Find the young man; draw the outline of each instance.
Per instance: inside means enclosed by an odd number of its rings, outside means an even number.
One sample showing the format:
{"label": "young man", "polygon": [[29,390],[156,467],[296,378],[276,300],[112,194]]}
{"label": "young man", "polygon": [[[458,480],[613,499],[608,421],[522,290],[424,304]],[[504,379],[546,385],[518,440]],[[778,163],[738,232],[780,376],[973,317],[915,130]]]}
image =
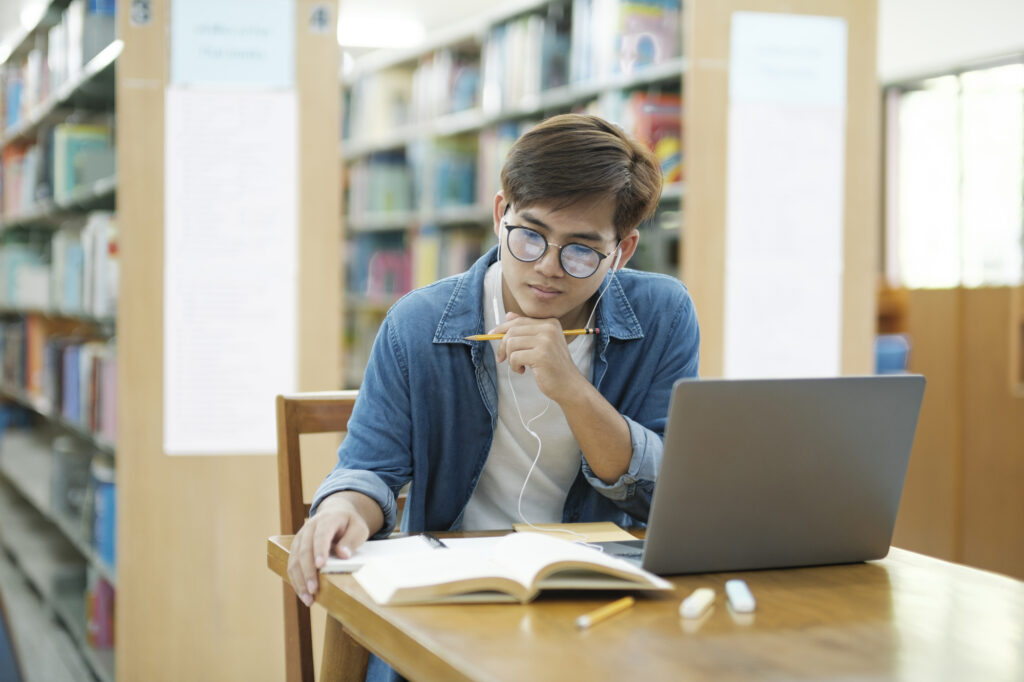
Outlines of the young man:
{"label": "young man", "polygon": [[[393,305],[379,331],[336,466],[316,492],[312,514],[293,542],[288,573],[299,597],[309,605],[317,588],[317,570],[331,553],[347,558],[365,539],[389,535],[396,523],[396,493],[411,481],[401,525],[407,531],[511,528],[513,523],[612,521],[625,526],[646,522],[662,454],[663,434],[673,382],[697,374],[699,334],[694,307],[683,285],[673,277],[622,269],[637,249],[639,224],[654,213],[663,184],[658,164],[650,150],[594,115],[561,115],[546,120],[516,141],[504,166],[493,212],[497,245],[466,272],[412,292]],[[505,334],[499,341],[473,341],[465,338],[485,332]],[[569,336],[562,331],[598,327],[598,334]]]}

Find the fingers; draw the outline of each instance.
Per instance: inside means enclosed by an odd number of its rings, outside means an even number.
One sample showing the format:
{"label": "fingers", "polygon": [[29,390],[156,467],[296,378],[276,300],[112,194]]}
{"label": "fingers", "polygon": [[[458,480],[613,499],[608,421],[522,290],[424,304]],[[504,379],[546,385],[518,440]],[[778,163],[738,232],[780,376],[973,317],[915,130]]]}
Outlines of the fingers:
{"label": "fingers", "polygon": [[567,353],[567,344],[560,327],[553,328],[548,325],[535,325],[518,327],[508,332],[500,345],[498,362],[508,360],[512,369],[521,374],[529,367],[536,368],[539,362],[549,364]]}
{"label": "fingers", "polygon": [[[538,340],[549,337],[553,339],[564,339],[560,322],[556,319],[538,319],[521,317],[513,313],[507,313],[508,321],[494,328],[491,333],[502,333],[506,336],[500,341],[496,354],[496,359],[499,364],[505,361],[514,350],[522,349],[537,344]],[[526,365],[521,364],[512,367],[519,373],[524,373]]]}
{"label": "fingers", "polygon": [[288,563],[288,574],[290,582],[300,600],[307,606],[311,605],[318,583],[318,572],[314,564],[311,539],[316,523],[312,518],[302,527],[293,540]]}
{"label": "fingers", "polygon": [[301,601],[308,606],[312,604],[319,587],[319,569],[323,567],[331,551],[341,558],[349,558],[369,536],[369,530],[365,521],[353,508],[320,512],[305,523],[293,540],[288,565],[289,580]]}
{"label": "fingers", "polygon": [[[318,569],[324,565],[334,543],[345,531],[344,527],[338,525],[339,520],[332,523],[318,523],[313,526],[312,541],[312,545],[311,549],[314,566]],[[352,555],[345,556],[338,554],[342,558],[348,558]],[[330,518],[337,519],[336,515]],[[325,521],[329,517],[325,517]]]}
{"label": "fingers", "polygon": [[358,547],[368,539],[369,533],[368,527],[361,517],[354,517],[348,525],[345,532],[337,541],[334,546],[335,551],[338,556],[342,558],[350,558]]}

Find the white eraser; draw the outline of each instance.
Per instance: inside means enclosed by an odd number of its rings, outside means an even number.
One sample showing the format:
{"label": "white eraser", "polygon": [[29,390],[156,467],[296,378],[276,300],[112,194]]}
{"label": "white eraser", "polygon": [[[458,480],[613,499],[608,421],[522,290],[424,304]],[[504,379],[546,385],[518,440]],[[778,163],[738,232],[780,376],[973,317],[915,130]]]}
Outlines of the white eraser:
{"label": "white eraser", "polygon": [[734,579],[726,582],[725,587],[729,603],[733,610],[738,613],[749,613],[754,611],[756,606],[755,600],[750,590],[745,581],[738,579]]}
{"label": "white eraser", "polygon": [[681,616],[690,619],[695,619],[700,617],[714,601],[715,597],[714,589],[705,587],[699,588],[682,601],[679,610]]}

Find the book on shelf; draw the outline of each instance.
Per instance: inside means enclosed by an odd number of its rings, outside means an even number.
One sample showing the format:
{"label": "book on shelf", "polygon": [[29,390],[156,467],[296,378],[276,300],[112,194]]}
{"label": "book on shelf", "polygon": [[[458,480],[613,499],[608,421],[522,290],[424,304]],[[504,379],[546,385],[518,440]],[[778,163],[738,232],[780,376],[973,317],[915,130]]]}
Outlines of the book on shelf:
{"label": "book on shelf", "polygon": [[23,75],[14,63],[9,63],[2,69],[3,85],[3,115],[2,119],[4,131],[10,129],[19,123],[23,115],[23,104],[24,84]]}
{"label": "book on shelf", "polygon": [[682,129],[682,98],[679,94],[643,92],[637,91],[630,96],[627,127],[639,141],[643,142],[655,153],[661,166],[665,183],[681,182],[683,175]]}
{"label": "book on shelf", "polygon": [[346,120],[345,126],[350,132],[352,139],[363,141],[378,141],[386,139],[400,129],[410,123],[412,116],[412,67],[397,66],[369,74],[358,79],[352,86],[349,97],[350,106],[345,110]]}
{"label": "book on shelf", "polygon": [[430,174],[433,185],[432,205],[436,208],[471,206],[476,203],[477,195],[476,187],[478,154],[478,138],[475,134],[455,137],[439,138],[433,141],[430,161],[424,171]]}
{"label": "book on shelf", "polygon": [[5,219],[11,219],[16,217],[24,210],[23,199],[25,192],[24,187],[27,183],[25,177],[25,160],[29,150],[29,145],[24,143],[14,143],[5,147],[0,155],[0,183],[2,207],[2,213]]}
{"label": "book on shelf", "polygon": [[66,203],[77,188],[113,175],[114,171],[114,154],[113,137],[111,127],[105,124],[62,123],[54,126],[52,147],[53,185],[53,198],[58,203]]}
{"label": "book on shelf", "polygon": [[81,412],[81,374],[80,370],[81,344],[70,344],[64,347],[61,359],[61,376],[62,380],[60,406],[60,415],[70,422],[77,423]]}
{"label": "book on shelf", "polygon": [[354,574],[355,579],[375,602],[387,605],[419,604],[456,601],[495,602],[510,601],[524,603],[531,601],[543,590],[672,590],[671,583],[622,559],[607,555],[596,549],[537,533],[513,533],[499,538],[472,538],[444,540],[447,547],[415,555],[415,561],[384,558],[369,561]]}
{"label": "book on shelf", "polygon": [[657,89],[637,89],[628,91],[614,90],[605,92],[576,109],[580,113],[595,114],[618,124],[626,131],[648,146],[655,154],[661,166],[665,184],[680,182],[683,175],[682,131],[683,100],[679,92],[663,92]]}
{"label": "book on shelf", "polygon": [[393,300],[410,290],[412,274],[411,269],[412,262],[407,243],[407,235],[403,231],[377,232],[358,233],[348,242],[347,275],[347,292],[373,300]]}
{"label": "book on shelf", "polygon": [[51,307],[62,312],[76,314],[81,313],[101,318],[113,316],[116,312],[116,302],[118,281],[117,230],[114,213],[93,210],[82,219],[66,222],[62,228],[54,232],[50,242],[51,263],[50,274]]}
{"label": "book on shelf", "polygon": [[56,90],[66,82],[70,76],[68,65],[68,23],[62,20],[50,27],[47,34],[47,55],[48,79],[51,90]]}
{"label": "book on shelf", "polygon": [[90,479],[89,467],[93,451],[82,440],[66,435],[61,435],[53,438],[50,448],[52,453],[52,468],[50,476],[50,505],[57,514],[77,519],[81,517],[89,487]]}
{"label": "book on shelf", "polygon": [[411,210],[413,205],[411,173],[404,152],[395,150],[375,153],[355,161],[347,168],[348,190],[348,212],[350,216],[360,217],[370,214],[392,213]]}
{"label": "book on shelf", "polygon": [[24,353],[25,345],[25,319],[5,320],[0,318],[0,379],[5,386],[19,389],[25,385],[25,374],[26,370]]}
{"label": "book on shelf", "polygon": [[518,105],[544,91],[568,83],[568,57],[571,26],[565,4],[553,2],[544,8],[503,22],[491,27],[482,50],[481,65],[483,82],[481,100],[483,111],[493,114]]}
{"label": "book on shelf", "polygon": [[51,260],[50,277],[51,305],[53,309],[67,313],[78,313],[83,311],[83,291],[85,260],[85,252],[82,241],[82,233],[83,225],[78,221],[72,221],[53,233],[51,241]]}
{"label": "book on shelf", "polygon": [[572,82],[581,83],[590,82],[616,75],[630,75],[647,66],[663,63],[681,55],[681,24],[682,4],[680,0],[573,0],[571,69]]}
{"label": "book on shelf", "polygon": [[92,497],[92,544],[101,560],[111,567],[116,566],[117,549],[116,534],[117,502],[117,489],[113,462],[108,457],[98,455],[93,457],[90,466]]}
{"label": "book on shelf", "polygon": [[477,178],[477,193],[479,203],[489,205],[500,188],[500,173],[510,150],[515,141],[525,132],[534,126],[538,121],[533,119],[514,121],[507,121],[485,128],[480,132],[478,145]]}
{"label": "book on shelf", "polygon": [[80,15],[73,20],[81,29],[78,40],[80,45],[76,47],[76,55],[80,57],[79,68],[84,67],[116,38],[116,0],[73,0],[68,9],[68,13],[76,12]]}
{"label": "book on shelf", "polygon": [[102,650],[111,649],[114,645],[114,624],[115,590],[111,584],[97,573],[94,569],[90,568],[87,573],[87,586],[85,594],[85,613],[86,639],[89,645],[95,649]]}
{"label": "book on shelf", "polygon": [[17,308],[38,307],[45,307],[48,294],[48,286],[47,281],[49,268],[46,262],[45,245],[39,242],[29,241],[21,243],[8,243],[0,246],[0,305]]}
{"label": "book on shelf", "polygon": [[439,229],[436,225],[429,223],[420,227],[413,238],[412,247],[412,260],[413,276],[412,287],[417,288],[425,286],[439,279],[440,269],[441,235]]}
{"label": "book on shelf", "polygon": [[457,226],[446,230],[441,234],[440,249],[438,255],[438,278],[459,274],[469,269],[473,264],[483,253],[485,241],[491,239],[493,234],[488,223],[487,227],[482,227]]}
{"label": "book on shelf", "polygon": [[47,322],[44,318],[34,315],[29,315],[24,318],[24,389],[26,394],[32,398],[43,395],[45,356],[45,344],[49,332]]}
{"label": "book on shelf", "polygon": [[480,58],[475,49],[460,49],[457,45],[440,49],[421,57],[412,75],[412,117],[416,122],[427,122],[437,117],[473,108],[477,105],[480,86]]}
{"label": "book on shelf", "polygon": [[117,230],[115,214],[105,211],[92,211],[87,215],[85,224],[81,233],[82,249],[84,258],[82,276],[82,308],[87,313],[98,318],[113,317],[116,313],[117,286],[119,273]]}
{"label": "book on shelf", "polygon": [[616,38],[619,73],[630,74],[643,67],[668,61],[681,55],[681,0],[621,0],[619,5],[618,28]]}
{"label": "book on shelf", "polygon": [[49,143],[49,136],[42,131],[34,142],[21,142],[8,145],[0,158],[0,185],[3,189],[2,196],[3,216],[9,220],[15,220],[37,209],[41,201],[51,197],[51,162]]}

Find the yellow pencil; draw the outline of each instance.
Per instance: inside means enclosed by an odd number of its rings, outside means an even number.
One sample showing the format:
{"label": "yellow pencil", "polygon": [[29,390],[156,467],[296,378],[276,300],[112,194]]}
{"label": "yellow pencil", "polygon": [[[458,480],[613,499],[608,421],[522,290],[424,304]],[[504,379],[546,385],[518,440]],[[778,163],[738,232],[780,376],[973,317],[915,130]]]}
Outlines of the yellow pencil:
{"label": "yellow pencil", "polygon": [[635,601],[633,597],[627,596],[610,603],[591,612],[578,617],[576,621],[576,627],[579,629],[584,629],[601,622],[629,608],[634,605]]}
{"label": "yellow pencil", "polygon": [[[464,337],[465,340],[474,341],[480,341],[499,340],[505,337],[502,332],[497,334],[481,334]],[[581,329],[564,330],[563,333],[566,336],[591,335],[595,335],[600,333],[599,328],[585,328]]]}

